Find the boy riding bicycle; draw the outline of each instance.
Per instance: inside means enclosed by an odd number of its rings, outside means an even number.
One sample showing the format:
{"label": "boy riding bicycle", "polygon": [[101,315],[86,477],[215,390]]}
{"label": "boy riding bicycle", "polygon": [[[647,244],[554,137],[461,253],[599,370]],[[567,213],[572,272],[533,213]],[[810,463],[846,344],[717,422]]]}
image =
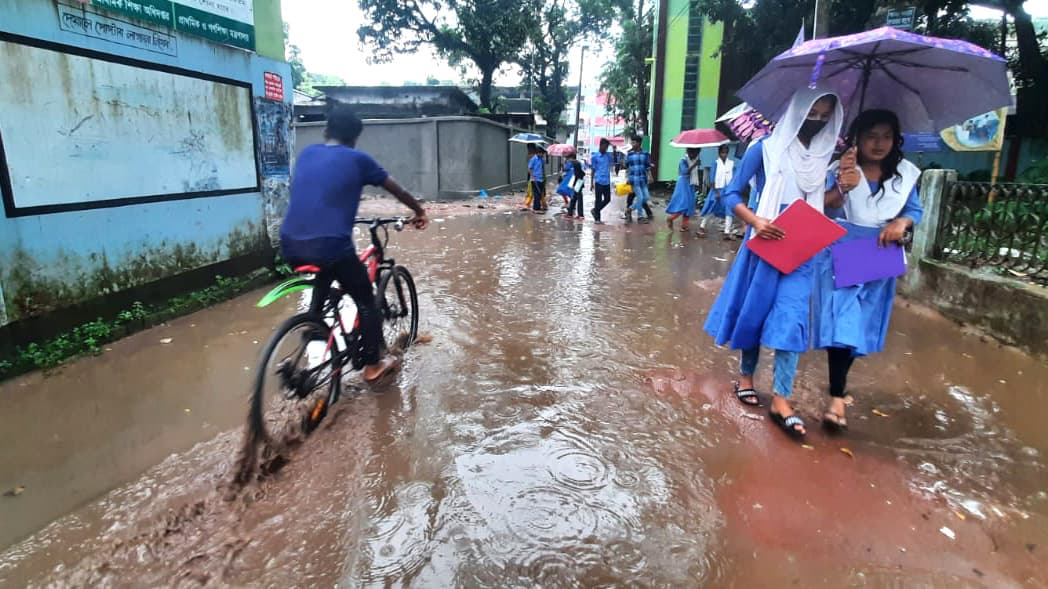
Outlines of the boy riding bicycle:
{"label": "boy riding bicycle", "polygon": [[429,223],[426,212],[418,201],[406,191],[368,154],[354,147],[363,129],[363,122],[345,105],[334,102],[329,106],[325,135],[326,143],[307,146],[297,157],[291,182],[289,206],[280,231],[282,257],[294,265],[313,265],[321,268],[320,278],[315,286],[310,311],[319,315],[330,291],[331,279],[335,279],[356,304],[362,337],[362,351],[365,364],[363,375],[364,380],[372,383],[397,368],[398,360],[382,356],[381,318],[367,270],[354,251],[353,228],[364,185],[382,186],[415,213],[410,222],[418,229],[425,229]]}

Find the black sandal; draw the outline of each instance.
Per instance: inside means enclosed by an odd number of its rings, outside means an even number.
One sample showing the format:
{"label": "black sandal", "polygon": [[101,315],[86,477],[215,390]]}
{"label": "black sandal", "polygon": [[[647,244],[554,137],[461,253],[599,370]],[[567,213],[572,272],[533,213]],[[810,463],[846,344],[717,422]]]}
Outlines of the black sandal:
{"label": "black sandal", "polygon": [[772,420],[775,423],[789,435],[796,439],[803,439],[807,434],[797,430],[797,425],[806,430],[805,422],[800,417],[795,414],[789,416],[785,416],[770,410],[769,413]]}
{"label": "black sandal", "polygon": [[735,382],[734,385],[734,393],[737,398],[742,404],[753,407],[761,406],[760,399],[758,394],[753,388],[741,389],[739,387],[739,383]]}

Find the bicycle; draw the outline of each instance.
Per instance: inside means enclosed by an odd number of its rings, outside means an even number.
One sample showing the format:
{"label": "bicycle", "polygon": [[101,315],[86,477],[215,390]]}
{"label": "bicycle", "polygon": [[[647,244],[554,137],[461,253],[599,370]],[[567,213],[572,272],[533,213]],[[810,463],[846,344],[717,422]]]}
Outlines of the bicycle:
{"label": "bicycle", "polygon": [[[354,306],[351,322],[343,316],[343,304],[347,298],[341,288],[333,285],[319,315],[307,311],[290,317],[279,326],[264,347],[254,383],[248,419],[249,432],[253,439],[272,441],[266,425],[267,385],[276,385],[276,396],[293,405],[307,400],[316,391],[326,387],[328,393],[316,399],[302,418],[302,431],[307,435],[314,431],[341,395],[343,369],[349,364],[355,372],[364,368],[359,320]],[[367,268],[369,279],[376,289],[376,303],[382,319],[384,350],[392,340],[403,351],[416,340],[418,328],[418,298],[414,281],[408,270],[384,255],[389,239],[388,225],[403,231],[407,219],[399,218],[356,219],[355,225],[368,225],[372,244],[358,255]],[[275,287],[257,303],[256,307],[265,307],[290,294],[313,288],[322,277],[322,269],[316,266],[301,266],[294,269],[296,276]],[[280,346],[287,341],[294,345],[291,351],[283,353]],[[384,232],[384,239],[380,239],[379,229]],[[353,328],[346,330],[347,323]]]}

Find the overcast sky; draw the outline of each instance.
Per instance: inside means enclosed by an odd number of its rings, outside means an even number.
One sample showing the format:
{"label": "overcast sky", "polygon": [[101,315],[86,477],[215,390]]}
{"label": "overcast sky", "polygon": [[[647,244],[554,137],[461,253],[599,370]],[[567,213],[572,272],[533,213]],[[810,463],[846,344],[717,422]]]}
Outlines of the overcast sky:
{"label": "overcast sky", "polygon": [[[461,75],[429,50],[424,50],[412,55],[397,55],[390,64],[367,65],[367,52],[360,47],[356,31],[364,19],[356,0],[288,0],[282,3],[283,16],[290,28],[290,41],[300,48],[303,62],[309,72],[339,76],[352,85],[378,85],[384,83],[399,85],[405,82],[424,82],[429,75],[445,80],[459,81]],[[584,72],[588,86],[612,54],[609,47],[594,52],[595,43],[591,43],[594,47],[588,52]],[[1025,5],[1028,12],[1035,16],[1048,17],[1048,0],[1030,0]],[[509,68],[495,79],[497,85],[512,85],[519,83],[521,74],[514,68]],[[573,69],[570,78],[572,84],[577,84],[579,50],[575,48],[570,57]],[[975,7],[972,14],[978,18],[999,18],[1000,12]]]}

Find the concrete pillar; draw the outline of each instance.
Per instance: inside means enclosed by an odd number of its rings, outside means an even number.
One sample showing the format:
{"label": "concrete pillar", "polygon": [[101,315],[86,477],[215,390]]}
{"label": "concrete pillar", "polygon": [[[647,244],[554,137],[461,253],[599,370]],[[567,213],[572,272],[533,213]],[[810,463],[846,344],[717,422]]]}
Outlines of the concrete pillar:
{"label": "concrete pillar", "polygon": [[922,174],[920,196],[924,212],[923,220],[915,227],[913,245],[909,256],[907,273],[902,282],[903,290],[909,293],[917,292],[921,286],[921,273],[920,264],[923,259],[933,259],[935,246],[941,227],[947,188],[957,181],[957,172],[953,170],[927,170]]}

